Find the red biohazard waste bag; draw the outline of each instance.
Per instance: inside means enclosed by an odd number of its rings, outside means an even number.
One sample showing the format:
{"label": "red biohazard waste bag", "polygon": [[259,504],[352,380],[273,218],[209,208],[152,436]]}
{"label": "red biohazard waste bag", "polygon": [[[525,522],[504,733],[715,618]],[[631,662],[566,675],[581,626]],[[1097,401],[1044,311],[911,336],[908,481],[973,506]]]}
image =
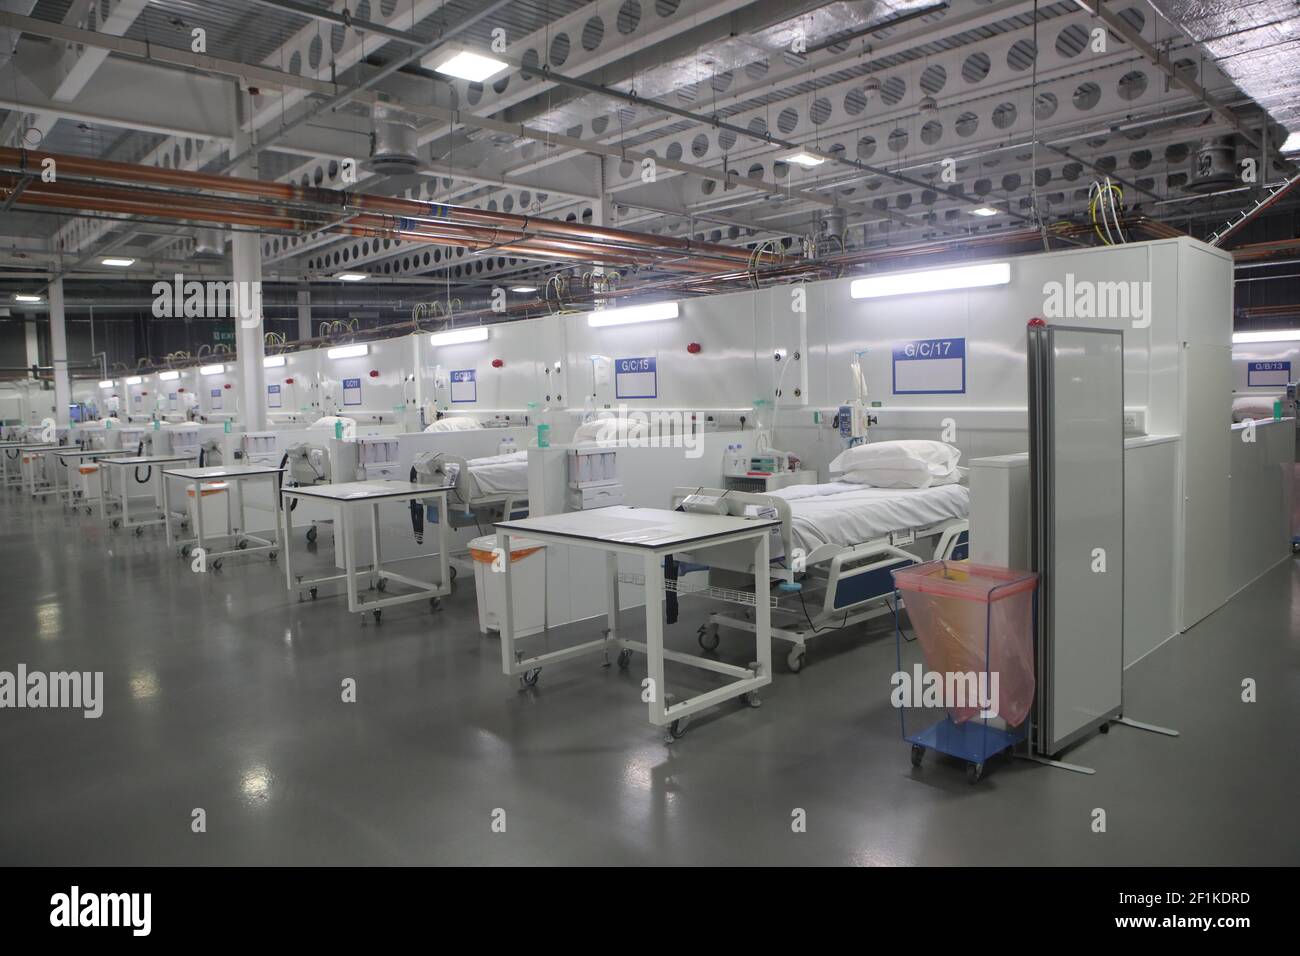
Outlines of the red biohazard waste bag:
{"label": "red biohazard waste bag", "polygon": [[1033,602],[1038,574],[964,562],[932,561],[892,572],[896,587],[901,593],[929,670],[957,683],[957,675],[973,675],[981,694],[967,696],[967,706],[947,706],[953,723],[961,723],[981,715],[980,699],[992,702],[988,716],[1001,718],[1010,726],[1020,725],[1028,715],[1034,697]]}

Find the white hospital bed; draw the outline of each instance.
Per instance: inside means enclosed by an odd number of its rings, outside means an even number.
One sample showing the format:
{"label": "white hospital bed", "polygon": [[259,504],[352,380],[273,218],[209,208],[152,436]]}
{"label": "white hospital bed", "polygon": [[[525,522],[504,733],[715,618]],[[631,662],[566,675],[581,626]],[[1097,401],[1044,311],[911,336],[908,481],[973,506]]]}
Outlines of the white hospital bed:
{"label": "white hospital bed", "polygon": [[454,482],[455,487],[448,497],[448,512],[453,528],[477,523],[484,513],[493,521],[528,517],[528,482],[527,451],[519,451],[506,454],[470,459],[444,452],[432,455],[424,466],[417,462],[417,470],[423,468],[430,474]]}
{"label": "white hospital bed", "polygon": [[[778,581],[771,634],[793,644],[786,662],[793,673],[804,667],[807,640],[820,633],[841,629],[894,611],[892,570],[934,559],[958,560],[967,557],[969,545],[969,487],[961,483],[918,489],[886,489],[842,482],[793,486],[768,494],[682,487],[673,489],[673,507],[692,494],[725,497],[731,510],[774,515],[781,523],[770,544],[772,578]],[[716,547],[703,555],[700,564],[708,568],[710,588],[738,587],[742,575],[753,575],[750,554]],[[717,647],[720,626],[753,632],[752,619],[715,611],[700,629],[699,642],[707,651]],[[690,555],[682,555],[682,574],[699,569]]]}

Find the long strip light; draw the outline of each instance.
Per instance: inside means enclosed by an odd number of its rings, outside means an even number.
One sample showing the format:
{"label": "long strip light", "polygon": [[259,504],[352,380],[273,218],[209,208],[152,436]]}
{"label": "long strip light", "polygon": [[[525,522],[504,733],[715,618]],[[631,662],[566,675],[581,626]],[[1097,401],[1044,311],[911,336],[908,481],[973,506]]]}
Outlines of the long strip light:
{"label": "long strip light", "polygon": [[112,389],[114,386],[114,382],[111,380],[103,380],[98,383],[98,388],[105,390]]}
{"label": "long strip light", "polygon": [[335,275],[334,278],[341,281],[350,282],[356,282],[363,281],[369,277],[369,273],[351,272],[342,272]]}
{"label": "long strip light", "polygon": [[280,355],[265,356],[263,362],[264,368],[272,368],[285,366],[286,360],[284,356]]}
{"label": "long strip light", "polygon": [[485,341],[489,338],[489,330],[485,325],[445,331],[431,334],[429,338],[430,344],[434,347]]}
{"label": "long strip light", "polygon": [[327,349],[327,357],[331,359],[338,359],[364,356],[368,354],[369,350],[369,345],[364,343],[341,346]]}
{"label": "long strip light", "polygon": [[180,375],[180,372],[176,370],[171,370],[159,373],[159,379],[165,381],[171,381],[179,379]]}
{"label": "long strip light", "polygon": [[1009,284],[1010,279],[1010,264],[1006,262],[874,276],[853,280],[850,289],[851,297],[857,299],[954,290]]}
{"label": "long strip light", "polygon": [[1232,338],[1233,344],[1277,342],[1300,341],[1300,329],[1281,329],[1261,331],[1239,332],[1233,334]]}
{"label": "long strip light", "polygon": [[677,318],[679,314],[679,304],[674,300],[620,308],[602,310],[588,313],[587,320],[589,327],[595,328],[664,320]]}
{"label": "long strip light", "polygon": [[39,303],[44,300],[38,295],[17,293],[12,296],[15,301],[27,303]]}
{"label": "long strip light", "polygon": [[204,376],[209,376],[223,373],[226,367],[222,364],[201,366],[199,369],[200,374]]}
{"label": "long strip light", "polygon": [[127,268],[135,264],[136,259],[125,257],[108,257],[101,260],[101,265],[112,267]]}

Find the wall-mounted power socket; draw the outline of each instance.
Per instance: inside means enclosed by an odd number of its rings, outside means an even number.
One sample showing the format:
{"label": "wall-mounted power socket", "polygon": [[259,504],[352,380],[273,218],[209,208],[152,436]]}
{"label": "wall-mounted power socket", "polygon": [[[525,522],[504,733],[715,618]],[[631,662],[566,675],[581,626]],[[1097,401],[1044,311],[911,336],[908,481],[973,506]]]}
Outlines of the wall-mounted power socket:
{"label": "wall-mounted power socket", "polygon": [[1123,416],[1123,426],[1126,434],[1146,434],[1146,408],[1129,409],[1125,408]]}

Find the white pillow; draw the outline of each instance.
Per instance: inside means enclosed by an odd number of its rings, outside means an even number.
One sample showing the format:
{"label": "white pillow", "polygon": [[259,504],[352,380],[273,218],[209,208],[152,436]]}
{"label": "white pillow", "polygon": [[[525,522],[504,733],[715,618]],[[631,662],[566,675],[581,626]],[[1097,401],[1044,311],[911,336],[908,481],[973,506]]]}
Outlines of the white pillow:
{"label": "white pillow", "polygon": [[842,480],[884,488],[922,488],[959,481],[957,465],[961,453],[957,448],[942,442],[927,440],[900,440],[859,445],[844,451],[829,464],[829,471],[843,473]]}
{"label": "white pillow", "polygon": [[481,427],[479,423],[475,418],[468,416],[452,416],[439,419],[427,426],[423,431],[427,432],[441,432],[474,430]]}
{"label": "white pillow", "polygon": [[1273,418],[1273,403],[1278,396],[1271,394],[1266,395],[1247,395],[1234,398],[1232,409],[1232,421],[1239,423],[1248,418],[1258,421]]}
{"label": "white pillow", "polygon": [[645,439],[648,435],[648,423],[635,419],[622,418],[608,415],[581,424],[574,433],[574,444],[592,442],[602,446],[610,446],[623,444],[630,440]]}

